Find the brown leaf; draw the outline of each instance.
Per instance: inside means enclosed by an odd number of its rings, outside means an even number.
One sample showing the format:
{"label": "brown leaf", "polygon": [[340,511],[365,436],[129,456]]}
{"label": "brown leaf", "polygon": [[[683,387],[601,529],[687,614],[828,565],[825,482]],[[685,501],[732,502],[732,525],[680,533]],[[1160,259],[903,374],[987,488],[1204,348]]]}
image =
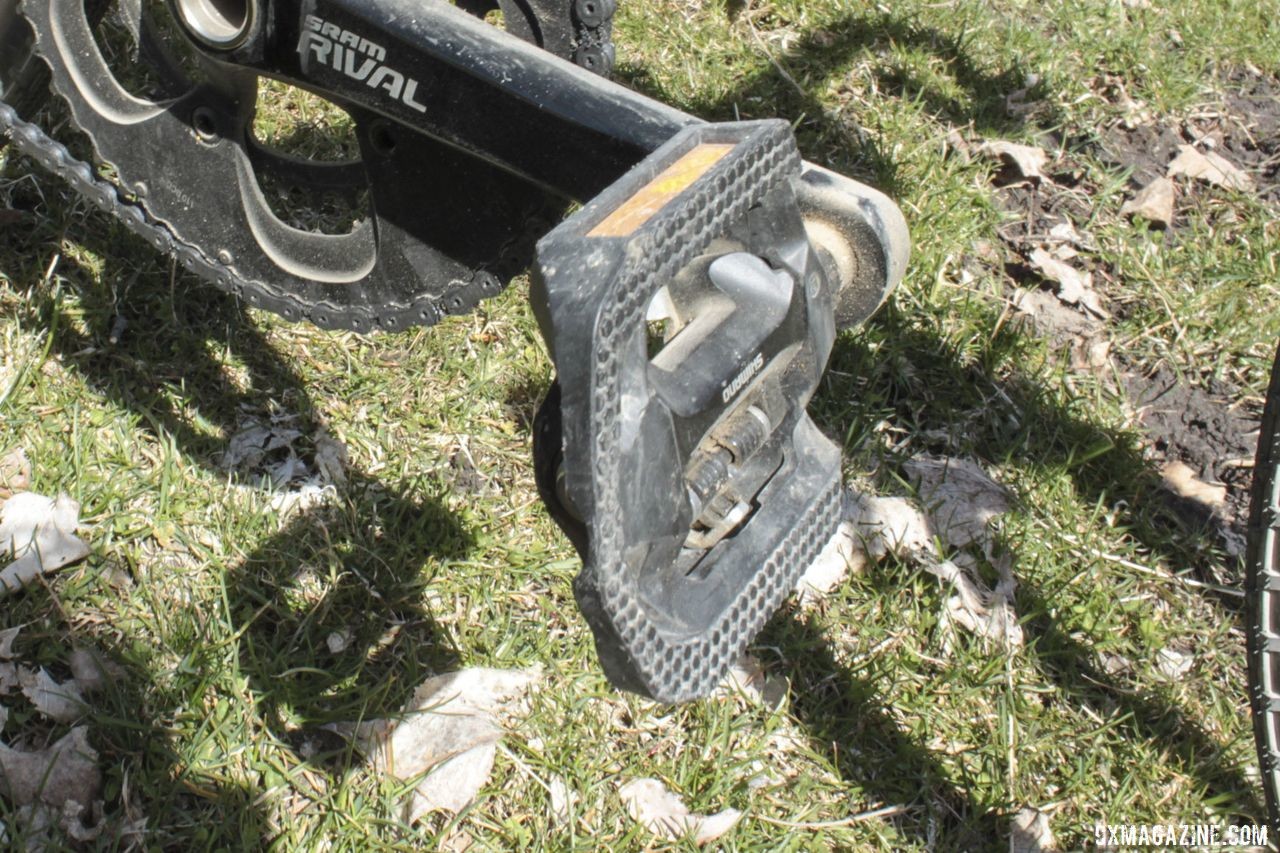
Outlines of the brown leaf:
{"label": "brown leaf", "polygon": [[79,522],[80,505],[64,494],[53,499],[30,492],[20,492],[0,505],[0,555],[13,555],[14,561],[0,571],[0,598],[24,587],[42,574],[54,571],[84,558],[89,554],[88,546],[74,535]]}
{"label": "brown leaf", "polygon": [[470,668],[429,679],[420,686],[404,709],[403,720],[379,720],[363,723],[355,735],[376,769],[403,780],[421,777],[402,813],[408,824],[435,810],[457,813],[470,804],[491,773],[501,729],[497,717],[518,700],[541,674],[538,669],[516,670]]}
{"label": "brown leaf", "polygon": [[997,483],[974,460],[921,454],[907,460],[904,466],[905,472],[917,489],[926,508],[932,530],[954,547],[962,547],[988,537],[988,526],[992,520],[1008,511],[1010,504],[1007,491]]}
{"label": "brown leaf", "polygon": [[75,681],[59,684],[43,668],[32,670],[26,667],[19,667],[18,679],[23,693],[38,712],[57,722],[68,723],[76,721],[86,713],[88,708]]}
{"label": "brown leaf", "polygon": [[0,631],[0,660],[11,660],[14,656],[12,646],[21,630],[22,626],[18,626]]}
{"label": "brown leaf", "polygon": [[1172,647],[1161,648],[1157,655],[1157,667],[1161,673],[1171,680],[1177,680],[1185,676],[1192,668],[1195,662],[1195,658],[1191,653]]}
{"label": "brown leaf", "polygon": [[845,514],[853,529],[855,539],[871,558],[879,559],[888,553],[907,555],[919,552],[931,552],[933,547],[933,533],[923,513],[904,497],[885,497],[851,491]]}
{"label": "brown leaf", "polygon": [[316,466],[323,481],[340,486],[345,485],[347,477],[346,471],[349,464],[349,455],[346,445],[329,434],[327,430],[321,428],[317,433],[314,440]]}
{"label": "brown leaf", "polygon": [[[961,567],[959,563],[964,554],[958,555],[956,560],[930,561],[925,564],[926,570],[950,585],[954,592],[947,600],[944,616],[947,622],[957,624],[987,641],[993,641],[997,647],[1009,651],[1020,649],[1024,644],[1024,633],[1019,623],[1015,608],[1016,580],[1012,573],[1011,559],[1007,555],[998,558],[991,552],[992,561],[1000,578],[993,590],[971,572]],[[975,563],[971,558],[966,563]]]}
{"label": "brown leaf", "polygon": [[641,778],[624,784],[618,791],[632,818],[657,835],[673,840],[692,834],[694,842],[701,846],[719,838],[735,826],[743,814],[735,809],[726,809],[714,815],[704,816],[691,813],[680,797],[671,792],[657,779]]}
{"label": "brown leaf", "polygon": [[816,602],[836,588],[850,574],[860,573],[866,563],[866,555],[855,540],[853,526],[845,521],[838,528],[836,533],[801,577],[797,585],[800,603],[805,604]]}
{"label": "brown leaf", "polygon": [[1075,336],[1071,342],[1070,355],[1072,367],[1079,370],[1086,370],[1093,373],[1102,374],[1111,366],[1110,353],[1112,343],[1110,339],[1100,334],[1086,336]]}
{"label": "brown leaf", "polygon": [[739,694],[754,704],[761,704],[772,710],[779,708],[788,695],[789,685],[785,676],[768,673],[758,659],[751,655],[744,653],[730,669],[721,684],[721,689],[733,694]]}
{"label": "brown leaf", "polygon": [[1158,177],[1141,189],[1135,197],[1124,204],[1121,210],[1122,215],[1139,216],[1156,225],[1166,228],[1170,226],[1173,220],[1176,188],[1174,182],[1166,177]]}
{"label": "brown leaf", "polygon": [[87,810],[98,795],[101,785],[101,779],[97,764],[98,755],[88,743],[86,727],[80,726],[73,729],[50,747],[36,751],[20,751],[0,743],[0,792],[16,807],[42,802],[59,810],[70,801]]}
{"label": "brown leaf", "polygon": [[570,788],[566,780],[561,775],[553,774],[549,778],[548,789],[552,814],[557,826],[566,826],[570,818],[573,806],[581,800],[578,794]]}
{"label": "brown leaf", "polygon": [[79,688],[81,693],[90,694],[104,689],[108,684],[118,681],[126,674],[120,666],[103,657],[98,651],[82,647],[74,650],[71,654],[68,661],[75,683]]}
{"label": "brown leaf", "polygon": [[1226,486],[1206,483],[1198,478],[1194,469],[1182,462],[1177,460],[1166,463],[1161,472],[1165,486],[1177,495],[1200,503],[1210,509],[1217,510],[1225,506],[1227,491]]}
{"label": "brown leaf", "polygon": [[1078,270],[1041,248],[1037,248],[1031,254],[1029,260],[1031,264],[1046,280],[1057,283],[1059,299],[1069,304],[1079,304],[1100,318],[1106,318],[1110,315],[1102,306],[1100,297],[1093,289],[1092,274]]}
{"label": "brown leaf", "polygon": [[983,143],[978,149],[979,154],[999,160],[1016,173],[1016,177],[1038,182],[1044,179],[1043,168],[1049,163],[1049,157],[1042,148],[998,140]]}
{"label": "brown leaf", "polygon": [[1046,813],[1030,807],[1022,807],[1012,821],[1010,837],[1010,853],[1047,853],[1058,850]]}
{"label": "brown leaf", "polygon": [[1254,190],[1254,183],[1252,178],[1220,155],[1214,152],[1203,153],[1191,145],[1179,145],[1177,157],[1170,163],[1167,172],[1168,177],[1183,176],[1200,180],[1214,185],[1246,192]]}

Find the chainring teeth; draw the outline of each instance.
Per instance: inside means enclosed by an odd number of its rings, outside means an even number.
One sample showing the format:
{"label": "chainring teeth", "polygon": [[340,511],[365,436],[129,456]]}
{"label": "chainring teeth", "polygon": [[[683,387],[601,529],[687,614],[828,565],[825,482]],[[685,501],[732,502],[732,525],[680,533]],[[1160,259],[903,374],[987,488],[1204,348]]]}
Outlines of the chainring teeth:
{"label": "chainring teeth", "polygon": [[[332,159],[297,158],[278,175],[272,142],[255,135],[256,99],[246,107],[224,93],[236,91],[243,77],[209,81],[218,71],[203,63],[196,74],[186,74],[160,35],[177,23],[155,20],[157,8],[169,6],[150,0],[134,23],[114,18],[100,28],[90,25],[85,5],[77,0],[18,0],[16,8],[34,32],[34,52],[51,70],[52,90],[70,106],[75,126],[89,139],[103,172],[75,160],[49,138],[32,136],[22,148],[71,181],[76,189],[113,213],[158,249],[175,254],[182,265],[248,302],[292,320],[363,332],[433,324],[448,314],[465,313],[504,287],[494,270],[514,274],[538,234],[520,233],[533,227],[538,204],[524,191],[499,190],[507,205],[527,209],[521,218],[509,211],[493,216],[499,230],[513,229],[503,241],[485,238],[459,258],[408,231],[379,228],[375,200],[367,194],[350,205],[333,191]],[[365,231],[372,241],[367,271],[359,277],[332,275],[331,269],[359,250]],[[348,131],[344,149],[321,132],[314,155],[349,154],[354,146]],[[173,150],[147,150],[141,125],[155,121],[154,132]],[[98,18],[119,7],[111,0],[92,0]],[[152,74],[120,72],[130,55]],[[301,189],[303,219],[288,194]],[[80,50],[67,47],[66,27],[80,40]],[[349,115],[337,120],[349,130],[358,120]],[[426,267],[405,259],[435,257]],[[186,94],[156,101],[158,92]],[[208,125],[200,125],[199,111],[206,110]],[[343,158],[347,168],[363,161]],[[310,230],[319,215],[319,234]],[[564,26],[573,27],[566,8]],[[254,146],[266,156],[250,156]],[[190,182],[180,182],[185,166]],[[473,257],[480,250],[492,258]]]}

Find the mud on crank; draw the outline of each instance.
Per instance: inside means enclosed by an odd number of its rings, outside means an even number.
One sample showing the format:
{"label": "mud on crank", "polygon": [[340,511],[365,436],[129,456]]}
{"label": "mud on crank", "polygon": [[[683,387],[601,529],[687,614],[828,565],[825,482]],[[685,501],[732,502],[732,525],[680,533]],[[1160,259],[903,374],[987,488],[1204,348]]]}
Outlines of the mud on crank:
{"label": "mud on crank", "polygon": [[[617,685],[668,702],[705,695],[760,628],[835,530],[840,506],[840,450],[816,428],[804,410],[825,368],[836,332],[867,319],[903,275],[908,243],[902,215],[886,196],[800,159],[790,127],[780,120],[711,125],[628,90],[598,75],[613,62],[607,35],[612,0],[497,0],[508,22],[506,32],[440,0],[172,0],[166,7],[119,0],[141,56],[169,84],[144,96],[123,86],[108,66],[94,32],[111,0],[0,0],[0,122],[14,144],[164,251],[248,302],[321,325],[367,331],[431,323],[498,291],[510,274],[533,263],[533,307],[558,373],[534,425],[534,462],[541,496],[584,560],[574,588],[607,674]],[[250,131],[258,77],[280,79],[341,105],[355,120],[361,156],[338,165],[295,161],[256,142]],[[367,186],[371,209],[347,234],[319,234],[282,222],[264,201],[259,181],[267,171],[313,186]],[[113,178],[78,160],[34,123],[33,91],[49,80]],[[156,23],[169,13],[200,73],[187,75]],[[582,209],[546,233],[574,200]]]}

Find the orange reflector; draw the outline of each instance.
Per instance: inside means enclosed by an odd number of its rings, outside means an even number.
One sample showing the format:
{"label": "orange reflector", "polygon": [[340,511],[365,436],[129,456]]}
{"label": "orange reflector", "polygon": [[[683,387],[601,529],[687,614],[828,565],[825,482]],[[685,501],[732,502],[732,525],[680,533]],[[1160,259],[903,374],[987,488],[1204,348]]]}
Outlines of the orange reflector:
{"label": "orange reflector", "polygon": [[734,144],[710,144],[704,143],[693,148],[668,167],[591,230],[587,237],[626,237],[647,222],[675,197],[691,185],[734,148]]}

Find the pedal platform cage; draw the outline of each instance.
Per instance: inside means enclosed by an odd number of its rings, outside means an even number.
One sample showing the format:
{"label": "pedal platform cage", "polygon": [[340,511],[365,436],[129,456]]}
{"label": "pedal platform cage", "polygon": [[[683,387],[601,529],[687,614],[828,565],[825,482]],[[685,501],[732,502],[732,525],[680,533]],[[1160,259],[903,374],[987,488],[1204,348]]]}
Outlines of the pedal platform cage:
{"label": "pedal platform cage", "polygon": [[535,468],[541,497],[584,561],[574,594],[594,634],[600,661],[613,684],[664,702],[680,702],[709,694],[835,532],[840,510],[840,451],[816,427],[804,410],[826,366],[835,335],[834,289],[807,237],[796,193],[802,165],[789,124],[775,120],[689,126],[538,242],[531,296],[558,375],[534,425]]}

